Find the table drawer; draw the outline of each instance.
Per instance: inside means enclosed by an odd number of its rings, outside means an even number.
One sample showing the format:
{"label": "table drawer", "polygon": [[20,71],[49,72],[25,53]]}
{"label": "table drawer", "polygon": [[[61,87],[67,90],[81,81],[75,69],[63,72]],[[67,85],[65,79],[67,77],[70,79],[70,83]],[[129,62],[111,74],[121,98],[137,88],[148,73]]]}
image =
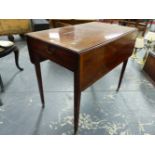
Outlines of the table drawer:
{"label": "table drawer", "polygon": [[[29,46],[29,49],[33,51],[32,53],[35,53],[40,55],[41,57],[52,60],[53,61],[60,65],[65,67],[72,71],[74,71],[76,69],[77,61],[77,56],[74,52],[73,54],[72,52],[57,46],[49,44],[50,43],[42,42],[42,41],[30,38],[27,39],[30,41],[27,41],[31,43],[27,45]],[[29,53],[31,54],[31,52]]]}

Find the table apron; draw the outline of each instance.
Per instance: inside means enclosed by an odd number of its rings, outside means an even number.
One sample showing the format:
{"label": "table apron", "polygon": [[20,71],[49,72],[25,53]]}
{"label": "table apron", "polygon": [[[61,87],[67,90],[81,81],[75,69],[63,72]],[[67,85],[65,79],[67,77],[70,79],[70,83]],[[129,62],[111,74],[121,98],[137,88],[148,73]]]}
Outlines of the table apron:
{"label": "table apron", "polygon": [[67,50],[57,46],[49,44],[50,43],[43,42],[39,40],[31,38],[27,38],[28,45],[30,58],[32,63],[36,62],[35,61],[35,57],[37,57],[41,60],[39,61],[45,60],[47,59],[52,61],[72,71],[75,71],[77,69],[78,59],[78,54],[68,51]]}

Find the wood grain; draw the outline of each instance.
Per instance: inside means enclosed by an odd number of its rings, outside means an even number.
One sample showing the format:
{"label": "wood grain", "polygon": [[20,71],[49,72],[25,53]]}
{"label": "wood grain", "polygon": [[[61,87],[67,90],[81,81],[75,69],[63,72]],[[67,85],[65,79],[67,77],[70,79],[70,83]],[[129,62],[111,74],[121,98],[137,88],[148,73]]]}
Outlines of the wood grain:
{"label": "wood grain", "polygon": [[120,88],[121,83],[124,73],[128,58],[129,58],[132,52],[137,34],[137,29],[115,25],[102,23],[98,22],[91,22],[93,23],[82,24],[78,25],[59,28],[36,32],[30,33],[27,36],[27,40],[30,58],[31,62],[35,64],[36,73],[41,97],[42,104],[44,105],[43,88],[42,86],[41,73],[39,62],[46,60],[50,60],[74,72],[74,133],[77,133],[79,120],[80,104],[81,92],[87,88],[114,68],[121,63],[124,62],[123,68],[122,69],[118,87]]}

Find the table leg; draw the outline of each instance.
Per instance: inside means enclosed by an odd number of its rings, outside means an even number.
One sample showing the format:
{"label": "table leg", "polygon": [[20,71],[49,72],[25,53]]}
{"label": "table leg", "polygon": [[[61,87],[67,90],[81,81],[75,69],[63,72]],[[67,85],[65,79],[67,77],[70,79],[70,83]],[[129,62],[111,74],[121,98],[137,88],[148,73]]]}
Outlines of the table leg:
{"label": "table leg", "polygon": [[123,64],[120,76],[118,86],[116,91],[119,91],[122,81],[126,67],[128,60],[127,58],[127,60],[123,62]]}
{"label": "table leg", "polygon": [[42,81],[42,77],[41,73],[40,62],[37,60],[35,60],[35,64],[34,62],[36,74],[38,83],[39,90],[42,104],[43,109],[45,104],[44,97],[43,86]]}
{"label": "table leg", "polygon": [[80,105],[81,92],[80,87],[80,79],[79,81],[80,77],[79,79],[79,74],[75,72],[74,75],[74,134],[76,134],[78,129],[79,119]]}

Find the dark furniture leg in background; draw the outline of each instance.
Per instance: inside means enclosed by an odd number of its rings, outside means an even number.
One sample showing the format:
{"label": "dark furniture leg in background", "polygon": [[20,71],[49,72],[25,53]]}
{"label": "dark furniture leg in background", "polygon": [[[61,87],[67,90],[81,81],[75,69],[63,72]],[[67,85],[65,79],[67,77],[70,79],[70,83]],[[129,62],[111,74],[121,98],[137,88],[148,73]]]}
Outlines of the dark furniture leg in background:
{"label": "dark furniture leg in background", "polygon": [[8,40],[12,41],[13,43],[14,41],[14,36],[12,35],[8,35]]}
{"label": "dark furniture leg in background", "polygon": [[41,97],[42,106],[44,109],[45,104],[44,97],[43,89],[42,78],[40,64],[39,60],[35,60],[35,64],[34,62],[36,74],[39,88],[40,97]]}
{"label": "dark furniture leg in background", "polygon": [[14,51],[15,57],[15,61],[16,65],[19,70],[23,71],[23,68],[20,67],[18,62],[19,60],[19,51],[17,47],[15,47]]}
{"label": "dark furniture leg in background", "polygon": [[116,91],[119,91],[122,81],[126,67],[128,60],[127,58],[127,60],[123,62],[123,64],[121,72],[119,81],[118,86]]}
{"label": "dark furniture leg in background", "polygon": [[20,36],[24,41],[25,39],[25,35],[24,34],[20,34]]}
{"label": "dark furniture leg in background", "polygon": [[5,91],[4,90],[4,87],[3,82],[0,74],[0,80],[1,92]]}
{"label": "dark furniture leg in background", "polygon": [[[14,52],[15,56],[15,61],[17,68],[21,71],[23,71],[23,68],[20,67],[18,62],[19,58],[19,51],[16,45],[12,45],[14,46],[11,46],[5,49],[1,52],[0,53],[0,58],[6,56],[11,53]],[[0,77],[0,86],[2,91],[4,91],[4,87],[1,76]]]}

